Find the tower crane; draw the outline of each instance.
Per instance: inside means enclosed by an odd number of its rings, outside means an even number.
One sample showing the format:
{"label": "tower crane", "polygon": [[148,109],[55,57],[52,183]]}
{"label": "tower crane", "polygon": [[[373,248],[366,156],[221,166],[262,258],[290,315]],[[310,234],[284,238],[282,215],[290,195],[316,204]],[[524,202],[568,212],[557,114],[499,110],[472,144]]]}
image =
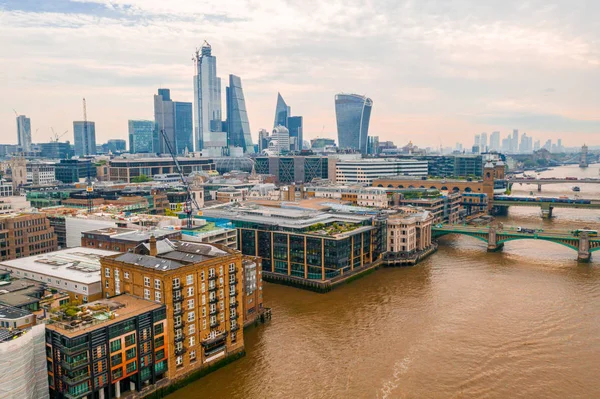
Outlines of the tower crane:
{"label": "tower crane", "polygon": [[68,133],[68,130],[67,130],[61,134],[57,134],[53,128],[52,126],[51,128],[50,128],[53,134],[53,135],[51,138],[50,142],[59,142],[60,138],[61,138],[66,134]]}
{"label": "tower crane", "polygon": [[[93,186],[91,178],[91,160],[87,167],[87,185],[86,189],[87,195],[87,199],[88,213],[91,213],[93,209],[93,200],[92,196],[93,192]],[[88,141],[88,127],[87,116],[86,101],[83,97],[83,107],[84,129],[84,146]],[[87,152],[87,148],[84,149],[84,153]]]}

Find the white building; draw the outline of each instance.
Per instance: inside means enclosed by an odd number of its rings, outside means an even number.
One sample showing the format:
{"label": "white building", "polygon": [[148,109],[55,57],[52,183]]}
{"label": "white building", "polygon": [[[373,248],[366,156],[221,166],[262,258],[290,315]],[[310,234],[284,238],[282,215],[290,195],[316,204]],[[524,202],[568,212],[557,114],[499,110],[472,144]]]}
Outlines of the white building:
{"label": "white building", "polygon": [[428,173],[428,162],[424,160],[398,159],[361,159],[359,160],[338,160],[336,163],[336,172],[335,181],[340,184],[355,183],[363,183],[370,184],[376,179],[391,176],[415,176],[426,177]]}
{"label": "white building", "polygon": [[44,283],[51,287],[68,292],[72,300],[80,301],[85,303],[101,298],[102,292],[100,270],[100,257],[118,254],[118,252],[101,250],[89,248],[77,247],[33,256],[0,262],[0,269],[12,272],[16,277],[25,278]]}
{"label": "white building", "polygon": [[53,163],[37,162],[27,162],[27,183],[35,185],[50,185],[56,183],[55,172],[55,166]]}
{"label": "white building", "polygon": [[386,191],[384,188],[372,187],[362,189],[358,192],[357,201],[357,205],[360,206],[372,207],[381,208],[388,208],[388,196]]}
{"label": "white building", "polygon": [[286,127],[282,126],[276,126],[273,130],[270,140],[268,148],[272,153],[279,154],[290,151],[290,140],[289,131]]}
{"label": "white building", "polygon": [[11,182],[7,182],[5,179],[1,179],[0,182],[0,197],[11,197],[13,194],[13,186]]}

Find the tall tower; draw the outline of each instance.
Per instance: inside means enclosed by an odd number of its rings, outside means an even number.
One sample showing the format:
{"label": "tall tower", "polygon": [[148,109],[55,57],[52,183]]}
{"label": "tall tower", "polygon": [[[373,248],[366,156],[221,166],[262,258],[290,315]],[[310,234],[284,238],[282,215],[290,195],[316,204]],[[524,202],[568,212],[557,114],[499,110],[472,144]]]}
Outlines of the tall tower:
{"label": "tall tower", "polygon": [[23,152],[29,152],[31,149],[31,131],[30,118],[28,118],[24,115],[17,115],[16,119],[17,123],[18,144]]}
{"label": "tall tower", "polygon": [[580,164],[579,165],[580,167],[585,168],[589,166],[588,159],[588,149],[587,145],[584,144],[582,147],[581,152]]}
{"label": "tall tower", "polygon": [[340,149],[352,149],[360,151],[363,155],[367,153],[367,141],[369,124],[373,101],[365,96],[354,94],[337,94],[335,97],[335,104],[338,139]]}
{"label": "tall tower", "polygon": [[278,126],[282,126],[287,127],[287,119],[291,114],[291,107],[287,105],[287,104],[279,92],[278,94],[274,122],[274,128]]}
{"label": "tall tower", "polygon": [[241,147],[245,153],[253,154],[255,152],[252,140],[241,80],[238,76],[233,75],[229,75],[229,85],[226,89],[227,121],[227,141],[229,146]]}
{"label": "tall tower", "polygon": [[212,50],[210,44],[205,41],[202,47],[195,52],[193,60],[195,65],[194,86],[194,126],[195,150],[200,152],[203,148],[204,138],[210,132],[222,132],[222,126],[221,85],[221,81],[217,74],[217,64],[216,57],[212,56]]}

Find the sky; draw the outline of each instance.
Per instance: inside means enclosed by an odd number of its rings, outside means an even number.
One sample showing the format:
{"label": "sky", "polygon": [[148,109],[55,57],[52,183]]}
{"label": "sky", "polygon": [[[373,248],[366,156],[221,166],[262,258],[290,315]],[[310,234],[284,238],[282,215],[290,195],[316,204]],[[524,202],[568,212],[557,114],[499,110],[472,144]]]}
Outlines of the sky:
{"label": "sky", "polygon": [[500,131],[503,137],[516,128],[539,140],[562,138],[566,146],[600,145],[600,1],[591,0],[243,0],[0,0],[0,127],[1,143],[16,143],[15,111],[31,118],[33,142],[48,142],[53,130],[72,141],[72,120],[82,120],[82,98],[86,97],[88,120],[96,121],[96,139],[99,144],[111,138],[127,138],[128,119],[153,119],[153,95],[159,87],[170,88],[174,101],[193,101],[193,51],[207,39],[218,61],[217,71],[225,86],[229,73],[241,76],[254,141],[260,128],[272,129],[277,95],[280,91],[294,114],[304,116],[304,138],[336,137],[334,97],[338,92],[365,94],[374,101],[369,134],[404,145],[410,141],[421,147],[453,147],[457,141],[470,146],[476,133]]}

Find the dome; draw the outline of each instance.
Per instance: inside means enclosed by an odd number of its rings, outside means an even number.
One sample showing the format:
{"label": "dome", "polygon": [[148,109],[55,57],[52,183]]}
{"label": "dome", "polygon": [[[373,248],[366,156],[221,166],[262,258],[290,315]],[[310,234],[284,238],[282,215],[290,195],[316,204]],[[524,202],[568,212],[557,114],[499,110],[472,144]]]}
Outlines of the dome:
{"label": "dome", "polygon": [[250,158],[246,157],[222,157],[220,158],[215,158],[214,160],[216,169],[219,174],[227,173],[235,170],[247,172],[251,172],[254,165],[254,161]]}

